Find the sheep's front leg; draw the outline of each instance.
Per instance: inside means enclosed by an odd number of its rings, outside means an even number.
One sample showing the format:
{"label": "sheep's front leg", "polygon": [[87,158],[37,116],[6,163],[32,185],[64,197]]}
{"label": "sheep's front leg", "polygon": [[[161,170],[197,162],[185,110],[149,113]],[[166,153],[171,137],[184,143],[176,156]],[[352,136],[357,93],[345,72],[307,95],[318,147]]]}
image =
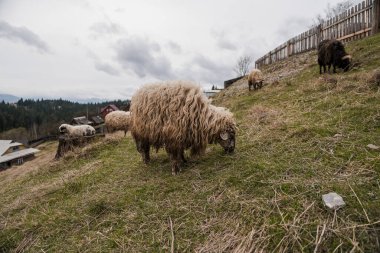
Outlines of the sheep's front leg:
{"label": "sheep's front leg", "polygon": [[179,152],[180,158],[179,156],[179,161],[180,159],[183,163],[187,163],[187,161],[184,154],[184,151],[183,150]]}
{"label": "sheep's front leg", "polygon": [[180,160],[178,158],[181,156],[178,151],[168,150],[167,151],[170,157],[172,168],[172,175],[176,175],[180,170]]}

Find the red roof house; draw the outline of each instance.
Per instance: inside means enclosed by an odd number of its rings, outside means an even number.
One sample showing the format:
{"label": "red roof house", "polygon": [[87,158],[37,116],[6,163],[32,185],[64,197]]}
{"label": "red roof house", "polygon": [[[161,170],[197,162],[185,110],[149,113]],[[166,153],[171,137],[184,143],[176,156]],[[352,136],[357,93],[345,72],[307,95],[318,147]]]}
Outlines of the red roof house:
{"label": "red roof house", "polygon": [[103,118],[105,118],[105,116],[109,113],[113,111],[118,111],[119,109],[119,108],[112,104],[111,104],[107,106],[103,108],[102,108],[100,112]]}

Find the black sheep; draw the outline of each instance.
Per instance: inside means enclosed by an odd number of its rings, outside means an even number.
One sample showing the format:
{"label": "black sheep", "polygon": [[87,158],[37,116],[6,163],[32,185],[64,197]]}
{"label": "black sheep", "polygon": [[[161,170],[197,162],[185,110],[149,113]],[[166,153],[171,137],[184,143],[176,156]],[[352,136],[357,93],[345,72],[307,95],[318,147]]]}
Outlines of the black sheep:
{"label": "black sheep", "polygon": [[346,53],[343,44],[339,41],[335,39],[331,39],[327,40],[322,40],[318,46],[318,63],[320,67],[320,74],[322,74],[322,66],[325,74],[326,70],[326,64],[328,67],[328,73],[332,64],[333,68],[333,73],[336,73],[336,67],[340,68],[346,71],[349,69],[351,61],[351,56]]}

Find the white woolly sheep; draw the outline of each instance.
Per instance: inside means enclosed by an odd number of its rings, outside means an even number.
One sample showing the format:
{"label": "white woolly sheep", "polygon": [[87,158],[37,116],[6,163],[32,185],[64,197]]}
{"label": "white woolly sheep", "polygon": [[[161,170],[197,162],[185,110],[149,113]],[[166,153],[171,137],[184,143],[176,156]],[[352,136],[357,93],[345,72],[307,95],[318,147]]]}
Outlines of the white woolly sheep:
{"label": "white woolly sheep", "polygon": [[115,131],[120,130],[124,131],[125,136],[129,128],[130,124],[130,112],[122,111],[114,111],[109,113],[108,113],[105,118],[105,122],[107,129],[108,132],[112,132]]}
{"label": "white woolly sheep", "polygon": [[251,90],[251,86],[252,86],[254,90],[261,88],[263,83],[263,76],[262,72],[258,69],[253,69],[248,76],[248,81],[249,91]]}
{"label": "white woolly sheep", "polygon": [[223,108],[219,108],[210,104],[207,98],[198,86],[190,82],[181,81],[168,82],[146,85],[139,89],[132,98],[131,105],[131,133],[136,143],[137,149],[141,154],[144,162],[148,163],[150,159],[150,146],[157,148],[164,147],[169,155],[172,163],[172,173],[176,174],[179,170],[181,162],[186,162],[184,155],[184,150],[191,149],[192,154],[201,154],[205,151],[207,144],[218,143],[229,153],[234,151],[235,145],[235,137],[236,125],[231,113]]}
{"label": "white woolly sheep", "polygon": [[96,132],[94,128],[92,126],[88,125],[75,125],[75,126],[67,124],[62,124],[59,128],[59,132],[63,134],[67,134],[70,137],[77,137],[90,136],[94,136]]}

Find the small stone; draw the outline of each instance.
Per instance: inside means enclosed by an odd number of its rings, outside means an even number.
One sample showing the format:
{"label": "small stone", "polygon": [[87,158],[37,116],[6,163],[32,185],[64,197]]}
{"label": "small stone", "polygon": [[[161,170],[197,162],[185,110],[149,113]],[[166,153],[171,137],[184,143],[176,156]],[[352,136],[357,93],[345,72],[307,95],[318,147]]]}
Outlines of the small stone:
{"label": "small stone", "polygon": [[368,144],[367,147],[370,149],[375,150],[379,150],[380,148],[380,147],[377,146],[372,144]]}
{"label": "small stone", "polygon": [[344,136],[341,134],[336,134],[335,133],[334,138],[339,138]]}
{"label": "small stone", "polygon": [[342,197],[336,193],[334,192],[333,192],[326,194],[322,195],[322,199],[323,199],[325,205],[331,209],[337,210],[338,209],[344,206],[345,206],[345,202],[344,202]]}

